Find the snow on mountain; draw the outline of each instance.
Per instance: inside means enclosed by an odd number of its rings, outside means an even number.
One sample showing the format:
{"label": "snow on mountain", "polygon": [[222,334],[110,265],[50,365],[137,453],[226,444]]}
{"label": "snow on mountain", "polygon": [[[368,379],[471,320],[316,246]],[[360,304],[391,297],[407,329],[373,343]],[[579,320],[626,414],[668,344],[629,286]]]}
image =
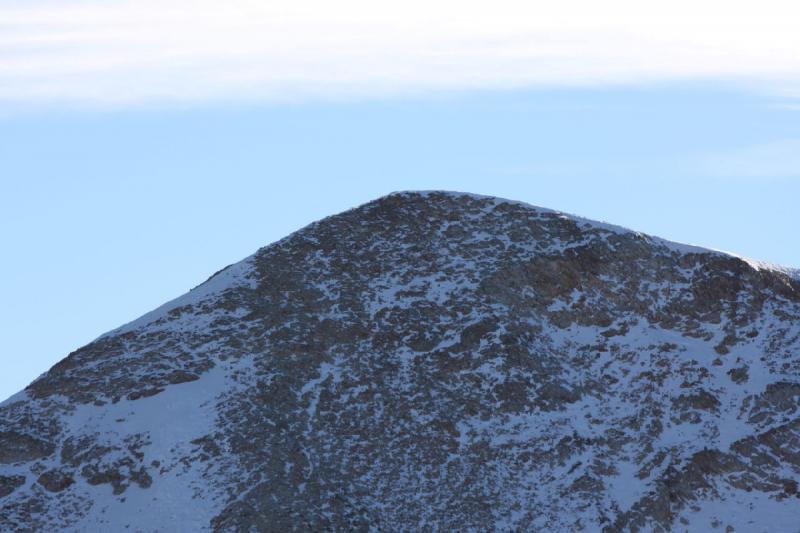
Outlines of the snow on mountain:
{"label": "snow on mountain", "polygon": [[313,224],[223,270],[187,294],[73,352],[27,388],[0,405],[0,531],[315,531],[319,530],[600,531],[796,531],[800,522],[800,280],[794,272],[507,200],[456,193],[399,192]]}

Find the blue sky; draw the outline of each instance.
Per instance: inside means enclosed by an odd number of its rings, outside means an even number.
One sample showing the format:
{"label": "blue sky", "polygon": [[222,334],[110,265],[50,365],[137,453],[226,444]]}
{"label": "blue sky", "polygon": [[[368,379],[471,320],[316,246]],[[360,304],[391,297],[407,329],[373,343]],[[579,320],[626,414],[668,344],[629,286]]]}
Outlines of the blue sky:
{"label": "blue sky", "polygon": [[[506,16],[473,26],[465,23],[480,19],[479,8],[440,35],[413,10],[395,16],[385,38],[378,30],[386,17],[379,11],[357,16],[351,12],[315,41],[295,41],[291,25],[329,28],[325,20],[291,12],[281,42],[258,40],[250,15],[231,14],[195,20],[200,27],[238,38],[226,46],[231,55],[220,59],[199,30],[173,42],[169,24],[182,10],[159,12],[164,31],[152,30],[143,41],[137,32],[156,8],[152,1],[120,2],[128,10],[112,11],[91,0],[56,3],[37,0],[0,5],[0,9],[0,114],[0,293],[5,301],[0,312],[0,400],[17,391],[73,349],[183,293],[223,267],[313,221],[399,189],[447,189],[502,196],[610,222],[660,236],[800,268],[797,231],[800,190],[800,108],[797,97],[796,30],[780,33],[787,16],[779,16],[757,34],[742,34],[747,12],[732,10],[730,27],[709,26],[715,12],[700,13],[696,39],[681,41],[686,25],[650,20],[625,1],[640,29],[639,37],[606,38],[624,19],[587,18],[566,23],[553,13],[551,26],[527,27]],[[546,57],[539,52],[562,27],[560,48]],[[397,29],[427,29],[419,43]],[[276,43],[303,46],[276,56]],[[741,51],[739,42],[769,44]],[[478,37],[464,52],[464,38]]]}

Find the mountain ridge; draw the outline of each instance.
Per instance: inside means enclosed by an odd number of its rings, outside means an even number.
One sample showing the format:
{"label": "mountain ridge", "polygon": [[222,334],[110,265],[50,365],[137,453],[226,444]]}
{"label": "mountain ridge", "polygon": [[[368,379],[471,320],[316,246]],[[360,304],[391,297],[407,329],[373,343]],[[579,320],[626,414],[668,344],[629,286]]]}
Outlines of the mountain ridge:
{"label": "mountain ridge", "polygon": [[[751,258],[732,252],[681,242],[643,233],[623,226],[591,219],[577,215],[524,202],[500,197],[458,191],[442,190],[402,190],[389,193],[370,202],[350,209],[344,212],[357,210],[364,205],[368,205],[388,198],[418,195],[426,196],[430,194],[447,195],[455,197],[468,197],[481,200],[490,200],[497,204],[504,203],[515,205],[545,213],[566,217],[577,222],[589,223],[594,226],[612,231],[640,235],[679,251],[702,253],[717,253],[725,256],[743,260],[755,269],[764,269],[780,273],[800,280],[800,269],[793,268]],[[253,258],[256,254],[252,254],[245,258],[229,265],[210,276],[207,280],[180,296],[166,302],[155,309],[130,322],[126,323],[103,334],[98,338],[115,334],[151,315],[155,316],[161,309],[168,309],[179,301],[212,281],[215,277],[224,273],[227,269],[232,268]],[[262,249],[279,243],[318,224],[322,223],[327,219],[338,215],[331,215],[320,220],[312,222],[281,239],[265,246]]]}
{"label": "mountain ridge", "polygon": [[762,269],[725,253],[677,244],[621,228],[511,201],[465,194],[433,191],[396,193],[311,224],[227,268],[186,294],[76,350],[0,408],[0,529],[232,531],[446,529],[656,531],[729,527],[745,532],[797,524],[797,482],[800,464],[800,282],[785,271]]}

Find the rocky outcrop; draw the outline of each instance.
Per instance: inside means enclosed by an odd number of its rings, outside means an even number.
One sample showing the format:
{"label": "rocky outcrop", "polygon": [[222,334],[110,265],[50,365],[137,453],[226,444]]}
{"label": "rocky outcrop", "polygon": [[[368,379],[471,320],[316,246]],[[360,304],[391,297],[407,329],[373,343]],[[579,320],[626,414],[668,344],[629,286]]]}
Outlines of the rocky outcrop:
{"label": "rocky outcrop", "polygon": [[18,488],[24,484],[26,480],[25,476],[17,475],[13,475],[9,476],[0,476],[0,498],[7,496],[12,493]]}
{"label": "rocky outcrop", "polygon": [[49,470],[39,476],[37,482],[48,491],[56,493],[64,490],[70,487],[75,482],[72,476],[60,470]]}
{"label": "rocky outcrop", "polygon": [[26,462],[46,457],[50,455],[54,452],[54,445],[46,441],[38,439],[22,432],[14,431],[0,431],[0,463],[13,463]]}

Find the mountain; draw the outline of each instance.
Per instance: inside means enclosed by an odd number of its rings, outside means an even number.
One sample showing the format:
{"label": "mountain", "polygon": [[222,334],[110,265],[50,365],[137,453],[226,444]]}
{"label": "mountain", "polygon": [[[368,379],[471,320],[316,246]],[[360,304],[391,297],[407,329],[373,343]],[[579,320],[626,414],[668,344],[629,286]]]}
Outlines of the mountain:
{"label": "mountain", "polygon": [[7,531],[633,531],[799,531],[800,524],[800,277],[794,272],[511,201],[458,193],[409,192],[393,194],[311,225],[222,270],[185,295],[75,351],[0,407],[0,530]]}

